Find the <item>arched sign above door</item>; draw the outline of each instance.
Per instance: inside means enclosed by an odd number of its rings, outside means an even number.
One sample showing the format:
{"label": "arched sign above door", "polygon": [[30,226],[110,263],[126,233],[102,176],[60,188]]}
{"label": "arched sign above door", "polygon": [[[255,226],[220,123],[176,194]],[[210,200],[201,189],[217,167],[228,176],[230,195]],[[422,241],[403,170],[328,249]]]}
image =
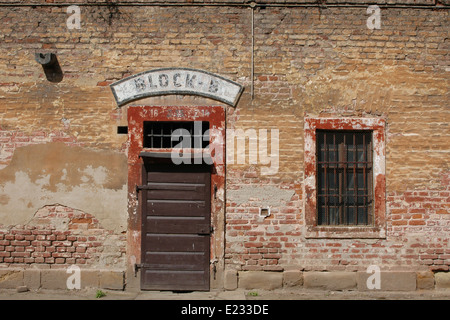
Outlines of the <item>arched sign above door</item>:
{"label": "arched sign above door", "polygon": [[195,95],[206,97],[222,102],[235,107],[243,90],[243,86],[235,82],[218,75],[201,70],[185,68],[162,68],[144,72],[125,78],[110,85],[113,94],[119,107],[129,102],[147,97],[176,94]]}

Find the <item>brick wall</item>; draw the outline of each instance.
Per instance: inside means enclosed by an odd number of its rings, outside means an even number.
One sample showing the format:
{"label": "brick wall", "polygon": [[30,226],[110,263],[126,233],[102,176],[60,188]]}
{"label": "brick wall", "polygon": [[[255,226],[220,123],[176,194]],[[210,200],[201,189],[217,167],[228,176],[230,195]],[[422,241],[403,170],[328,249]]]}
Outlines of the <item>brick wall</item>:
{"label": "brick wall", "polygon": [[[332,117],[380,117],[387,120],[386,134],[387,234],[386,239],[305,239],[302,192],[295,193],[289,201],[280,202],[271,218],[258,219],[258,207],[265,204],[264,200],[251,198],[244,204],[237,205],[229,194],[227,208],[227,239],[226,258],[229,263],[242,270],[279,270],[297,268],[309,271],[315,270],[348,271],[364,270],[371,264],[379,265],[383,270],[422,270],[447,271],[449,267],[448,250],[449,213],[448,182],[448,161],[441,156],[448,152],[448,133],[444,119],[449,117],[443,101],[449,101],[448,91],[439,82],[448,83],[445,68],[449,60],[440,18],[425,20],[426,11],[414,10],[382,10],[382,29],[370,33],[365,27],[365,18],[358,9],[350,9],[311,11],[268,11],[256,14],[256,61],[255,98],[249,111],[242,110],[234,126],[246,129],[258,126],[266,128],[280,127],[280,170],[274,178],[260,177],[257,168],[227,167],[228,186],[250,186],[257,188],[267,185],[275,185],[282,188],[302,190],[303,160],[303,116]],[[433,115],[434,110],[444,118]],[[425,195],[415,198],[410,195]]]}
{"label": "brick wall", "polygon": [[[155,68],[179,66],[202,69],[222,75],[245,85],[246,89],[236,109],[227,108],[227,128],[280,129],[279,171],[271,176],[261,176],[259,165],[227,165],[225,261],[232,269],[276,271],[297,268],[305,270],[362,270],[372,263],[387,269],[448,270],[450,264],[448,247],[450,218],[449,211],[448,127],[449,77],[448,9],[388,8],[381,11],[381,30],[368,30],[366,7],[294,7],[256,7],[254,19],[254,99],[250,98],[251,74],[251,10],[247,7],[234,7],[82,6],[80,30],[68,30],[66,26],[68,15],[64,6],[31,7],[0,7],[0,66],[0,166],[7,168],[16,149],[26,144],[42,144],[61,139],[68,145],[125,154],[127,138],[116,134],[117,125],[126,125],[126,107],[117,110],[108,85],[129,75]],[[385,239],[307,239],[304,234],[303,153],[304,116],[325,117],[373,117],[386,119],[386,175],[387,235]],[[61,233],[50,225],[3,226],[1,233],[0,255],[3,263],[55,263],[96,263],[104,257],[105,241],[120,241],[116,247],[118,263],[122,263],[123,245],[120,232],[111,234],[108,228],[88,228],[97,217],[83,212],[83,230],[69,228]],[[65,77],[61,83],[48,83],[40,65],[34,62],[35,51],[56,52]],[[259,208],[271,203],[271,217],[259,218]],[[250,189],[265,191],[250,198]],[[32,246],[38,241],[47,241],[48,246]],[[68,218],[73,228],[77,218]],[[7,195],[0,195],[0,204],[5,201]],[[149,100],[159,105],[165,100]]]}
{"label": "brick wall", "polygon": [[12,266],[36,264],[45,265],[68,265],[75,264],[93,267],[101,265],[105,267],[119,267],[124,264],[125,245],[124,236],[115,236],[109,231],[104,229],[92,215],[60,205],[42,207],[26,225],[0,226],[0,263],[8,264]]}

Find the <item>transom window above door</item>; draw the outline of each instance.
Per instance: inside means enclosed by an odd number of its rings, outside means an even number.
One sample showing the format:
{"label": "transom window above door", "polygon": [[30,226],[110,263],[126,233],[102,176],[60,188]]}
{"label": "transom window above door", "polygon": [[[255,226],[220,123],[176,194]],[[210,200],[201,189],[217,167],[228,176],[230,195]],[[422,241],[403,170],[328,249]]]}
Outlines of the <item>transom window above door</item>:
{"label": "transom window above door", "polygon": [[144,135],[143,148],[174,148],[178,146],[182,143],[183,147],[194,148],[206,148],[209,144],[209,122],[205,121],[144,121]]}

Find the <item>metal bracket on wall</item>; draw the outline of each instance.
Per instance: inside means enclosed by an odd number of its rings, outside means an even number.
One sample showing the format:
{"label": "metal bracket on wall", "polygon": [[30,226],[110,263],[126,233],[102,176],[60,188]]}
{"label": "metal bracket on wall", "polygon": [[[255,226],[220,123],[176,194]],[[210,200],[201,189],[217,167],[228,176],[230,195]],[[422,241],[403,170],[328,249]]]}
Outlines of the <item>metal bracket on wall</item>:
{"label": "metal bracket on wall", "polygon": [[42,53],[36,52],[35,55],[35,61],[42,65],[45,74],[48,81],[53,82],[61,82],[63,78],[63,73],[58,61],[57,56],[53,53]]}
{"label": "metal bracket on wall", "polygon": [[147,189],[149,188],[145,188],[148,186],[136,185],[135,188],[136,192],[136,196],[137,200],[139,198],[139,194],[140,190]]}
{"label": "metal bracket on wall", "polygon": [[53,65],[56,61],[56,55],[52,53],[35,53],[35,60],[40,64],[44,66],[49,66]]}
{"label": "metal bracket on wall", "polygon": [[217,266],[216,266],[218,262],[218,260],[216,259],[214,259],[210,261],[210,265],[212,265],[212,268],[214,280],[216,280]]}
{"label": "metal bracket on wall", "polygon": [[134,264],[134,275],[136,278],[137,274],[137,273],[139,270],[140,269],[143,267],[143,264]]}

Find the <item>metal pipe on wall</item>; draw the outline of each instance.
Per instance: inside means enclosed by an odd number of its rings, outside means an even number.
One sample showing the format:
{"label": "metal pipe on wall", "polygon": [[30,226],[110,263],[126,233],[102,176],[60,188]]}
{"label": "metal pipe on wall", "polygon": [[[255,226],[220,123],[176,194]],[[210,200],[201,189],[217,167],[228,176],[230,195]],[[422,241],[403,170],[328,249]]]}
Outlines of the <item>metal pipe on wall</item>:
{"label": "metal pipe on wall", "polygon": [[254,95],[254,12],[256,5],[256,3],[252,2],[250,6],[251,10],[251,98],[253,101]]}

